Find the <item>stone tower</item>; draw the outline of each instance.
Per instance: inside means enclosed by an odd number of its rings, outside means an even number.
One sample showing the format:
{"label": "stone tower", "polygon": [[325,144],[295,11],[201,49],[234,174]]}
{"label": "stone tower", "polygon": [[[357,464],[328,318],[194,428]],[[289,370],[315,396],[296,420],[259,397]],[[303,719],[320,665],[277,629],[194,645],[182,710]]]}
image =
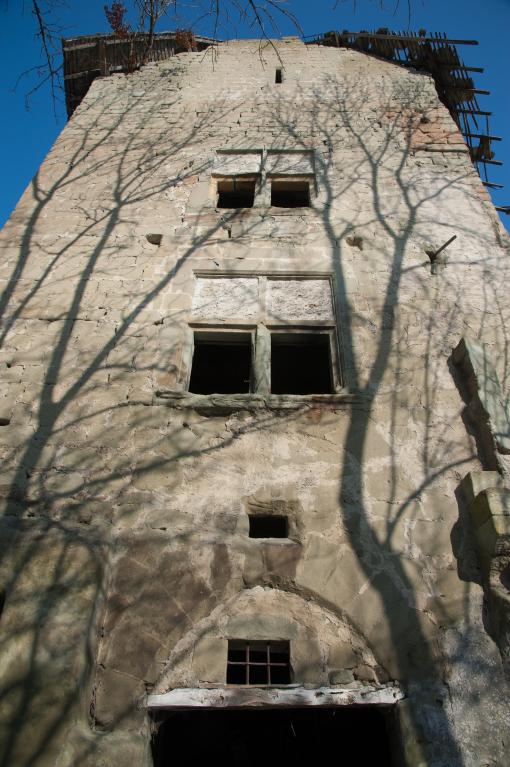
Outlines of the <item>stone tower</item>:
{"label": "stone tower", "polygon": [[212,756],[231,764],[304,764],[335,750],[357,754],[358,764],[452,767],[508,764],[508,590],[510,583],[508,376],[508,241],[451,114],[439,98],[432,75],[345,47],[308,46],[293,37],[276,42],[234,41],[168,56],[130,73],[114,72],[94,80],[2,232],[1,381],[2,524],[0,662],[3,767],[117,767],[128,765],[198,764]]}

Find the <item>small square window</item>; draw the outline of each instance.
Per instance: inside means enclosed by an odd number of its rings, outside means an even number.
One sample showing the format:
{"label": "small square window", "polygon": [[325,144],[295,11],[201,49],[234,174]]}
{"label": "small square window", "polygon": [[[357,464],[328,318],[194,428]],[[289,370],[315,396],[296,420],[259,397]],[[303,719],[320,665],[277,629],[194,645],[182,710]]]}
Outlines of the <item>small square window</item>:
{"label": "small square window", "polygon": [[217,208],[224,209],[228,209],[249,208],[253,207],[256,189],[257,177],[244,177],[234,176],[217,180]]}
{"label": "small square window", "polygon": [[207,394],[222,393],[226,394],[245,393],[250,392],[251,364],[251,333],[216,333],[196,332],[194,338],[194,346],[189,391],[198,394]]}
{"label": "small square window", "polygon": [[227,672],[227,684],[255,685],[259,686],[278,685],[286,685],[291,683],[290,646],[288,641],[265,641],[229,640],[228,645]]}
{"label": "small square window", "polygon": [[254,538],[288,538],[288,521],[286,516],[280,515],[267,515],[255,514],[249,516],[249,537]]}
{"label": "small square window", "polygon": [[295,394],[299,395],[314,394],[326,394],[333,393],[332,367],[330,337],[329,333],[271,333],[271,394]]}
{"label": "small square window", "polygon": [[271,206],[276,207],[292,208],[301,207],[310,207],[310,184],[309,180],[286,178],[288,179],[271,179]]}

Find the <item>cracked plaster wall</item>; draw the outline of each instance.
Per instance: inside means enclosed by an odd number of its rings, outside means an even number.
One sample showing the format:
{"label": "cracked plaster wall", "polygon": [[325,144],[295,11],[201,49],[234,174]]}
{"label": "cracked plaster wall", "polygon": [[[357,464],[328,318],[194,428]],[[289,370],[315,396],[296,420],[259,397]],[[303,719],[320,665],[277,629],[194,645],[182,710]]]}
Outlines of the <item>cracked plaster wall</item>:
{"label": "cracked plaster wall", "polygon": [[[229,42],[212,52],[182,54],[131,74],[97,79],[44,162],[2,233],[0,271],[3,288],[0,365],[3,543],[1,570],[5,604],[0,624],[4,766],[149,764],[149,721],[139,701],[162,681],[200,684],[209,662],[218,681],[228,629],[213,618],[235,603],[247,634],[255,615],[286,614],[298,641],[312,641],[319,657],[299,681],[312,686],[329,682],[399,681],[408,693],[400,718],[407,765],[506,765],[509,714],[499,652],[483,626],[481,577],[458,484],[468,471],[481,468],[475,438],[463,421],[463,405],[448,364],[451,351],[465,333],[491,348],[503,390],[508,391],[507,299],[508,241],[453,122],[438,100],[431,78],[352,51],[310,47],[289,39],[277,44],[285,66],[284,84],[274,85],[275,52],[254,42]],[[169,407],[154,395],[158,389],[182,391],[189,371],[189,322],[204,271],[240,280],[229,300],[251,312],[252,293],[240,298],[243,275],[332,276],[345,385],[363,394],[359,401],[341,406],[306,406],[293,412],[238,411],[225,415]],[[260,205],[244,212],[215,211],[210,182],[217,149],[313,149],[317,189],[311,209],[285,211]],[[279,505],[293,515],[298,535],[289,543],[249,540],[244,519],[250,504]],[[427,251],[441,245],[455,232],[445,269],[432,276]],[[327,648],[355,647],[358,659],[328,662]],[[296,310],[287,293],[277,303],[285,318]],[[170,661],[183,646],[185,671]],[[150,244],[147,234],[161,234],[161,244]],[[352,669],[364,665],[365,680]]]}

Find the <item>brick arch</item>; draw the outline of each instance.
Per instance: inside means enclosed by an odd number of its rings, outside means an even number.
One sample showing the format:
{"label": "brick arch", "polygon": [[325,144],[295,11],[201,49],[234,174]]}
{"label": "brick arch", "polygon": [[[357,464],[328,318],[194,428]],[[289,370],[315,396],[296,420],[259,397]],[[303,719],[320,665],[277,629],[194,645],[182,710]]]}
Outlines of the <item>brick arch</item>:
{"label": "brick arch", "polygon": [[228,641],[233,639],[270,640],[289,640],[291,650],[291,663],[295,682],[319,687],[324,685],[347,684],[356,680],[377,683],[386,682],[388,678],[365,639],[346,616],[321,605],[314,599],[278,589],[258,586],[242,591],[222,603],[205,618],[196,624],[174,647],[153,689],[154,694],[161,694],[176,688],[194,688],[210,684],[224,685],[225,679]]}

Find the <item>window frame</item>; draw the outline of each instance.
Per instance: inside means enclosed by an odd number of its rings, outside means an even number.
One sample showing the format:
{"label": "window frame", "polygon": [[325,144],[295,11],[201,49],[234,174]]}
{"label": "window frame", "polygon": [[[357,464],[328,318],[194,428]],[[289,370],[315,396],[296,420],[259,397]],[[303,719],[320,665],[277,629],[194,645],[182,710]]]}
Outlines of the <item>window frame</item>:
{"label": "window frame", "polygon": [[[189,389],[193,362],[195,334],[205,334],[213,340],[221,341],[222,334],[251,333],[250,392],[246,393],[239,392],[237,396],[270,396],[277,399],[292,398],[298,400],[309,397],[326,398],[345,393],[345,383],[341,339],[341,328],[337,320],[338,314],[337,298],[334,288],[334,276],[329,272],[259,272],[251,271],[219,272],[201,269],[194,272],[194,278],[219,279],[239,277],[258,280],[261,299],[261,313],[256,317],[251,317],[245,321],[239,317],[223,321],[216,319],[208,320],[199,314],[191,316],[188,325],[189,338],[187,360],[183,360],[186,367],[184,386],[186,392],[193,394]],[[322,394],[271,394],[271,335],[280,334],[323,334],[329,337],[330,372],[332,383],[332,393]],[[271,280],[283,281],[287,280],[292,281],[324,280],[328,283],[331,297],[332,316],[330,320],[302,320],[298,321],[276,320],[268,315],[266,310],[267,286]]]}
{"label": "window frame", "polygon": [[[260,147],[256,148],[232,149],[216,149],[210,178],[211,182],[210,193],[212,205],[218,212],[231,211],[241,211],[245,212],[256,209],[270,209],[272,215],[285,214],[304,215],[305,211],[314,209],[318,195],[317,180],[317,166],[316,149],[295,148],[291,149]],[[244,179],[255,179],[255,186],[253,203],[252,207],[225,208],[218,206],[218,183]],[[308,182],[308,206],[271,206],[271,189],[273,181]],[[298,155],[309,155],[309,168],[299,170],[271,167],[271,162],[280,156],[292,157]],[[240,170],[230,172],[226,163],[233,158],[239,158]],[[255,157],[259,157],[256,171],[250,163]],[[243,158],[246,163],[243,168]]]}
{"label": "window frame", "polygon": [[[323,335],[328,337],[329,356],[330,364],[331,391],[327,394],[334,394],[343,388],[343,383],[341,375],[341,369],[338,345],[338,336],[335,327],[323,324],[306,325],[300,324],[295,324],[288,326],[276,325],[272,324],[267,326],[271,336],[274,335],[291,335],[295,334],[312,335]],[[312,396],[313,392],[309,395],[293,395],[289,394],[275,395],[273,396]]]}
{"label": "window frame", "polygon": [[225,342],[225,344],[236,341],[235,336],[249,336],[250,354],[249,387],[249,392],[237,392],[240,394],[249,394],[253,393],[254,379],[254,356],[256,339],[254,329],[244,326],[239,328],[225,327],[219,327],[215,326],[207,329],[202,325],[197,328],[192,328],[191,349],[190,364],[188,365],[186,390],[191,392],[190,387],[195,346],[195,340],[217,343]]}
{"label": "window frame", "polygon": [[[230,175],[213,175],[214,191],[214,208],[220,211],[237,210],[250,210],[255,207],[257,198],[260,194],[262,181],[261,173],[237,173]],[[235,191],[235,186],[238,181],[243,182],[249,182],[253,183],[253,202],[251,206],[241,206],[235,207],[219,206],[220,193],[220,184],[232,183]]]}
{"label": "window frame", "polygon": [[[226,685],[236,687],[286,687],[293,684],[293,674],[291,662],[291,649],[289,640],[275,640],[271,639],[257,640],[232,638],[228,640],[226,675]],[[250,675],[251,667],[265,668],[267,672],[267,682],[250,682]],[[288,674],[288,682],[271,682],[271,668],[285,669]],[[228,681],[229,677],[229,667],[235,667],[245,670],[245,682]],[[265,661],[260,661],[251,660],[251,651],[260,653],[265,651]],[[234,661],[229,658],[231,652],[244,652],[244,660]],[[287,655],[286,662],[271,660],[275,653]]]}
{"label": "window frame", "polygon": [[[335,328],[328,325],[317,324],[311,325],[295,324],[288,326],[261,323],[249,325],[241,325],[221,327],[213,323],[209,325],[194,323],[190,323],[189,327],[192,332],[186,387],[186,391],[192,393],[189,388],[191,380],[196,334],[200,334],[204,339],[209,336],[211,341],[221,342],[221,336],[244,334],[251,334],[251,340],[250,386],[248,394],[256,394],[269,395],[277,397],[330,396],[340,392],[343,387],[340,364],[337,333]],[[317,393],[311,392],[305,395],[297,395],[290,393],[271,394],[271,338],[272,334],[297,334],[310,335],[314,334],[327,336],[329,340],[330,372],[332,387],[332,391],[327,393]],[[232,392],[232,394],[247,394],[246,392]]]}
{"label": "window frame", "polygon": [[[266,185],[268,186],[270,205],[271,210],[294,210],[301,211],[309,209],[313,207],[313,199],[315,195],[315,178],[313,174],[305,174],[275,173],[271,172],[266,175]],[[306,183],[308,188],[308,205],[301,206],[297,205],[291,206],[272,205],[273,185],[276,181],[276,184],[283,184],[288,183],[293,184],[301,184]]]}
{"label": "window frame", "polygon": [[[246,325],[230,326],[219,326],[214,323],[191,323],[189,326],[191,333],[189,356],[189,363],[187,367],[186,390],[192,394],[190,387],[195,346],[195,340],[205,340],[219,343],[223,340],[227,343],[227,336],[231,341],[235,335],[250,335],[250,384],[248,393],[239,392],[239,394],[254,394],[254,364],[256,344],[256,327]],[[222,396],[230,396],[228,395],[219,395]]]}

